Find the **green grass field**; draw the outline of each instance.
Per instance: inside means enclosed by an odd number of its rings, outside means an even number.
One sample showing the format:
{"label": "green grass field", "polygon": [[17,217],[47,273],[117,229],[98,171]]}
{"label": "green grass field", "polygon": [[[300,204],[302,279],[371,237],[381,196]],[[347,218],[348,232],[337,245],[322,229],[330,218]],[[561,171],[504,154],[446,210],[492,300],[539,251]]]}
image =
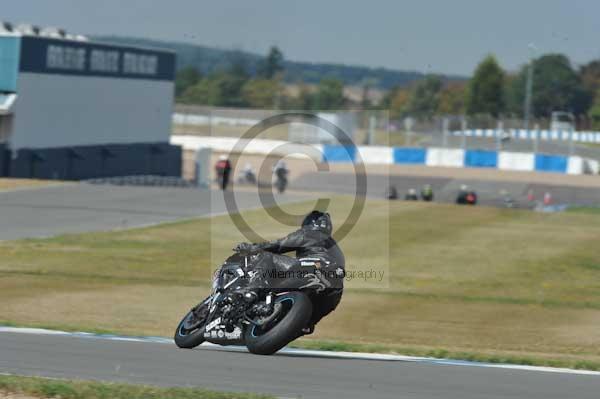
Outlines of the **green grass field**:
{"label": "green grass field", "polygon": [[[352,271],[375,266],[386,273],[383,282],[350,281],[339,309],[319,325],[314,336],[298,341],[296,345],[329,349],[376,351],[493,361],[600,369],[600,258],[597,247],[600,234],[600,214],[577,213],[543,214],[528,211],[369,200],[365,212],[350,235],[341,244]],[[231,247],[243,238],[233,227],[228,215],[211,219],[201,219],[134,230],[61,236],[57,238],[0,242],[0,323],[77,330],[170,336],[183,313],[208,292],[210,269],[227,256]],[[262,210],[245,213],[247,220],[273,239],[291,229],[273,222]],[[339,197],[332,212],[334,222],[343,218],[351,205],[351,199]],[[296,204],[287,207],[299,213],[308,205]]]}
{"label": "green grass field", "polygon": [[195,388],[163,388],[139,385],[108,383],[89,381],[77,381],[0,375],[0,398],[15,399],[42,398],[80,399],[191,399],[272,399],[272,396],[255,394],[218,392]]}

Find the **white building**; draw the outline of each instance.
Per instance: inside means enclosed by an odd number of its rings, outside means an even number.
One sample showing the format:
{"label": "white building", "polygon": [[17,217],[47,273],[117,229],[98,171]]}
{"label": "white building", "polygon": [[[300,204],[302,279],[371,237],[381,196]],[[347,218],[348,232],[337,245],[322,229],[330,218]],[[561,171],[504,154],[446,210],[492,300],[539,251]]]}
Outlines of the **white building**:
{"label": "white building", "polygon": [[26,26],[15,29],[3,23],[0,27],[0,175],[49,178],[76,179],[104,176],[143,174],[180,175],[181,165],[180,148],[169,145],[174,90],[175,54],[167,51],[90,42],[85,37],[68,35],[63,31]]}

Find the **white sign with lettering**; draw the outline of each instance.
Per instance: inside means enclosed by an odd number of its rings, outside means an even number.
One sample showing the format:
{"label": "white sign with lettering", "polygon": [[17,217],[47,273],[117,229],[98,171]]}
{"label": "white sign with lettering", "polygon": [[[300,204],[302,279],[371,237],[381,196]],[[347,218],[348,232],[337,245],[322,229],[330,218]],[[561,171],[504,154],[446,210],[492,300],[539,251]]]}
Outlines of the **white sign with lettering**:
{"label": "white sign with lettering", "polygon": [[123,74],[130,74],[153,75],[157,74],[158,66],[158,57],[154,55],[147,55],[124,52]]}
{"label": "white sign with lettering", "polygon": [[85,70],[86,49],[81,48],[64,46],[54,45],[49,45],[47,49],[46,60],[47,68],[54,69],[73,70],[77,70],[81,71]]}
{"label": "white sign with lettering", "polygon": [[119,67],[120,55],[118,51],[108,51],[96,49],[91,50],[90,63],[90,71],[102,72],[119,73]]}

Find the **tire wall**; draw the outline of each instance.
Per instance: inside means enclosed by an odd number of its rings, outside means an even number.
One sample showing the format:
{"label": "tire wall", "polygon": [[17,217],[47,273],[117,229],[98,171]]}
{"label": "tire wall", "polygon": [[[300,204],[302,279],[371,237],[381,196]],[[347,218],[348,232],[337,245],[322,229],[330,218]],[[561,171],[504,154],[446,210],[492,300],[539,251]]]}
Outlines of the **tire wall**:
{"label": "tire wall", "polygon": [[7,149],[5,144],[0,144],[0,177],[4,177],[8,175],[8,164],[7,164],[10,159],[10,155]]}
{"label": "tire wall", "polygon": [[37,149],[22,149],[8,162],[10,167],[10,176],[24,178],[56,179],[65,180],[80,180],[93,178],[138,175],[181,176],[182,162],[182,154],[181,147],[165,143],[136,143],[132,144],[115,144]]}

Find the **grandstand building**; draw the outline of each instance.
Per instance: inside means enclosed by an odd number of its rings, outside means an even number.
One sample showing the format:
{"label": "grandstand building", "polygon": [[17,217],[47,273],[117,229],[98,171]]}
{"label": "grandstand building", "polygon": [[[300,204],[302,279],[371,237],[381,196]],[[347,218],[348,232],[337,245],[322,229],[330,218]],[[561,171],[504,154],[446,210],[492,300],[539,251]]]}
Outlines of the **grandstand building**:
{"label": "grandstand building", "polygon": [[175,64],[175,54],[167,51],[91,42],[82,36],[73,36],[57,29],[42,30],[31,26],[21,26],[14,28],[8,23],[0,23],[0,176],[48,178],[73,180],[97,177],[132,175],[156,175],[181,176],[181,148],[169,144],[173,103]]}

